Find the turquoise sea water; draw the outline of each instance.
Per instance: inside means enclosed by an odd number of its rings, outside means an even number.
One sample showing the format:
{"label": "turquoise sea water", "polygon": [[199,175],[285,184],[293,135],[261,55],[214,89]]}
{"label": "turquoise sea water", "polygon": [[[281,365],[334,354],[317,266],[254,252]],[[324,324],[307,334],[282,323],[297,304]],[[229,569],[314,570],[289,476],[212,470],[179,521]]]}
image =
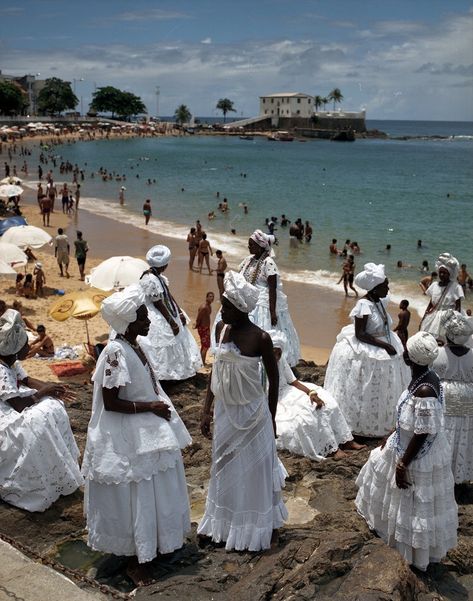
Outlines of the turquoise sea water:
{"label": "turquoise sea water", "polygon": [[[222,136],[196,136],[87,142],[58,147],[61,158],[85,167],[86,179],[82,187],[82,207],[142,226],[141,206],[146,198],[151,198],[153,210],[152,228],[164,234],[182,237],[196,219],[200,219],[214,247],[221,247],[236,258],[244,256],[247,236],[257,227],[264,227],[264,218],[285,213],[292,221],[298,217],[311,222],[315,232],[312,243],[290,248],[287,229],[278,229],[277,261],[288,279],[301,280],[332,287],[341,268],[341,261],[328,255],[328,245],[334,236],[342,247],[346,238],[357,240],[363,251],[356,261],[359,269],[365,261],[384,262],[391,279],[397,282],[397,296],[417,296],[418,267],[425,258],[433,269],[435,257],[441,252],[450,251],[473,268],[473,123],[371,121],[367,127],[383,130],[393,137],[420,136],[414,139],[362,139],[350,144],[311,139],[306,142],[276,143],[260,138],[248,141]],[[90,172],[101,167],[127,176],[126,182],[102,182],[98,176],[90,180]],[[120,185],[126,185],[126,209],[121,209],[117,202]],[[230,212],[223,216],[216,206],[225,197],[229,200]],[[400,270],[395,267],[398,260],[413,265],[411,269]],[[209,223],[206,215],[214,209],[217,218]],[[243,215],[242,202],[248,203],[249,215]],[[417,239],[423,239],[423,249],[417,250]],[[393,248],[389,254],[383,252],[387,243]],[[156,184],[147,185],[147,178],[158,180]],[[229,234],[232,228],[236,229],[236,237]],[[446,136],[438,140],[427,136]]]}

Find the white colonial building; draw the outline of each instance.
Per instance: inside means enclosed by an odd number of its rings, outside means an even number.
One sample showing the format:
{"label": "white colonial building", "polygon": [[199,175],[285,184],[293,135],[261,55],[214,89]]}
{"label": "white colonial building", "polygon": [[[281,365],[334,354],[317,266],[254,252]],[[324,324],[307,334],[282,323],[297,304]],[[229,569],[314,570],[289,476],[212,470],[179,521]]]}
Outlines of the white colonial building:
{"label": "white colonial building", "polygon": [[260,96],[260,117],[273,117],[292,118],[296,117],[305,118],[309,118],[313,115],[314,103],[314,97],[310,95],[301,93],[278,93],[265,96]]}

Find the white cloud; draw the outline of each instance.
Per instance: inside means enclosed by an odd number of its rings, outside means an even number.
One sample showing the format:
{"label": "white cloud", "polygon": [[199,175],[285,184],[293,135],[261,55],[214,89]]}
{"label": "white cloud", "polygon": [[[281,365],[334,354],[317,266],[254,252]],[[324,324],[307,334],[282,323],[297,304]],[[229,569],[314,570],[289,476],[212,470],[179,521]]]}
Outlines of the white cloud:
{"label": "white cloud", "polygon": [[206,43],[207,45],[212,43],[212,39],[209,37],[202,39],[200,43],[205,45]]}
{"label": "white cloud", "polygon": [[186,19],[190,18],[190,15],[177,11],[169,11],[162,9],[148,9],[150,10],[138,11],[131,11],[120,13],[110,18],[115,20],[128,22],[139,21],[154,21],[167,20]]}

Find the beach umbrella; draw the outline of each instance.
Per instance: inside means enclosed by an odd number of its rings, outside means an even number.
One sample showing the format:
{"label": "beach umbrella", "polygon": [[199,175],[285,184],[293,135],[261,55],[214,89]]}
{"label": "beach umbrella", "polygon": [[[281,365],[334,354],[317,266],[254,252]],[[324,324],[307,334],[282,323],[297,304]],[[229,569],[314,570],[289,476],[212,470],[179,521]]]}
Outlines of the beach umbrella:
{"label": "beach umbrella", "polygon": [[86,278],[86,282],[90,285],[103,290],[110,290],[122,288],[134,283],[138,283],[143,272],[150,268],[147,262],[141,259],[128,256],[115,256],[104,261],[91,270],[90,274]]}
{"label": "beach umbrella", "polygon": [[38,227],[29,225],[21,225],[17,226],[11,227],[2,235],[2,242],[8,242],[14,244],[22,249],[28,247],[37,249],[40,248],[46,244],[51,243],[52,237],[45,231]]}
{"label": "beach umbrella", "polygon": [[22,182],[22,180],[16,176],[9,176],[0,180],[0,184],[7,184],[20,185]]}
{"label": "beach umbrella", "polygon": [[61,322],[71,318],[83,320],[85,324],[87,339],[87,343],[90,344],[89,334],[87,321],[99,313],[101,305],[104,299],[112,293],[92,288],[91,289],[76,291],[67,294],[53,304],[49,310],[49,316],[55,320]]}
{"label": "beach umbrella", "polygon": [[2,236],[6,231],[12,227],[23,225],[27,225],[27,222],[25,218],[20,216],[15,216],[1,220],[0,221],[0,236]]}
{"label": "beach umbrella", "polygon": [[12,184],[1,184],[0,187],[0,198],[8,198],[21,195],[23,193],[23,189],[20,186]]}
{"label": "beach umbrella", "polygon": [[27,256],[19,247],[15,245],[10,243],[6,243],[0,240],[0,260],[12,266],[23,266],[27,264]]}
{"label": "beach umbrella", "polygon": [[0,259],[0,276],[3,277],[16,277],[17,273],[16,272],[9,264],[4,261]]}

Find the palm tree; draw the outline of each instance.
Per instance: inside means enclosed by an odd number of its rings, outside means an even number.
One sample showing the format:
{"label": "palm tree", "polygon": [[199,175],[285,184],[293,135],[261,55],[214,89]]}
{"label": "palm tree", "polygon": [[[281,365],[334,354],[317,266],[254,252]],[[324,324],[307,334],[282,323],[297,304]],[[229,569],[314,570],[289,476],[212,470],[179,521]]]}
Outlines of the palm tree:
{"label": "palm tree", "polygon": [[233,106],[233,102],[227,98],[222,98],[217,102],[216,109],[221,110],[223,114],[224,118],[224,124],[226,120],[226,114],[229,112],[236,112],[236,110]]}
{"label": "palm tree", "polygon": [[326,97],[322,97],[321,100],[322,106],[323,104],[323,108],[324,112],[326,110],[326,106],[329,101],[330,100]]}
{"label": "palm tree", "polygon": [[174,115],[176,122],[182,125],[185,123],[187,123],[191,120],[192,116],[192,115],[187,106],[183,104],[180,104],[175,111]]}
{"label": "palm tree", "polygon": [[344,97],[343,96],[339,88],[335,88],[329,93],[328,100],[333,101],[333,109],[335,112],[335,107],[336,103],[341,103]]}
{"label": "palm tree", "polygon": [[319,95],[318,95],[314,97],[314,101],[315,111],[317,112],[320,107],[322,106],[323,102],[323,98]]}

